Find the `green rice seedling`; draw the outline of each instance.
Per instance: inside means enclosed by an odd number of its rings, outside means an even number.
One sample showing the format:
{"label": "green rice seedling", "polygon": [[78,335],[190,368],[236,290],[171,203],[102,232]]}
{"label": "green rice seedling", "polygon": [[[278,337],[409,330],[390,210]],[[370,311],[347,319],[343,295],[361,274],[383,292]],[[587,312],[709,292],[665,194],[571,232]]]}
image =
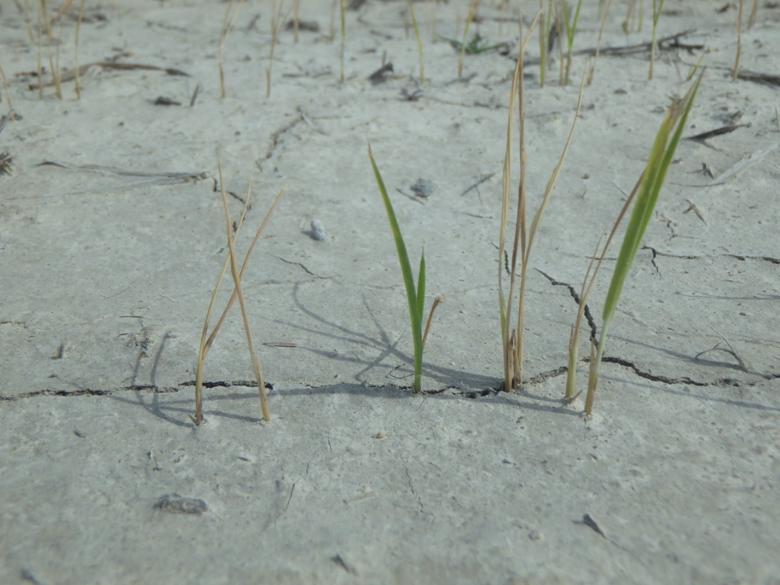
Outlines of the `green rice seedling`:
{"label": "green rice seedling", "polygon": [[572,48],[580,9],[582,0],[578,0],[575,8],[573,17],[570,20],[569,11],[565,0],[561,0],[564,25],[564,30],[567,41],[566,68],[565,70],[564,85],[568,85],[570,76],[570,70],[572,58]]}
{"label": "green rice seedling", "polygon": [[686,77],[686,82],[691,80],[696,74],[699,69],[703,59],[705,55],[703,52],[702,54],[694,65],[690,69],[688,74]]}
{"label": "green rice seedling", "polygon": [[660,17],[664,1],[665,0],[653,0],[653,13],[652,38],[650,52],[649,80],[653,80],[653,68],[655,56],[657,49],[656,34],[658,21]]}
{"label": "green rice seedling", "polygon": [[674,100],[667,110],[658,132],[646,166],[637,185],[632,211],[604,305],[602,316],[602,325],[595,357],[591,360],[585,406],[585,414],[591,414],[594,400],[600,365],[607,335],[612,321],[619,296],[651,216],[688,116],[703,76],[703,71],[681,100]]}
{"label": "green rice seedling", "polygon": [[235,0],[229,0],[223,18],[220,34],[218,48],[218,65],[220,81],[221,95],[222,99],[226,97],[226,93],[224,81],[223,60],[223,52],[225,43],[240,12],[244,0],[239,0],[237,7],[231,19],[230,17],[234,4]]}
{"label": "green rice seedling", "polygon": [[[641,182],[641,176],[625,202],[615,222],[594,268],[594,263],[602,237],[600,237],[586,272],[580,294],[578,313],[571,331],[569,346],[569,358],[567,372],[567,381],[564,401],[569,402],[575,398],[574,392],[576,377],[576,369],[578,357],[578,341],[582,320],[590,293],[611,242],[625,214],[632,203]],[[592,360],[595,340],[591,336],[591,342]]]}
{"label": "green rice seedling", "polygon": [[553,18],[553,9],[551,0],[546,1],[548,8],[546,18],[543,10],[544,0],[539,0],[540,8],[539,34],[540,56],[540,86],[544,87],[551,30],[554,25]]}
{"label": "green rice seedling", "polygon": [[463,61],[466,49],[466,42],[469,26],[472,21],[478,5],[478,0],[470,0],[468,16],[467,15],[461,42],[457,73],[460,78],[462,75]]}
{"label": "green rice seedling", "polygon": [[733,80],[736,80],[738,76],[739,65],[741,54],[742,45],[741,36],[743,5],[744,0],[739,0],[737,21],[736,25],[737,31],[737,47],[734,67],[733,70]]}
{"label": "green rice seedling", "polygon": [[[242,314],[252,357],[253,369],[257,378],[263,417],[267,421],[270,415],[268,410],[261,367],[253,348],[243,305],[243,296],[240,289],[240,282],[252,251],[269,219],[285,190],[286,186],[281,189],[272,203],[255,236],[245,255],[241,268],[237,276],[233,266],[235,262],[235,246],[248,206],[251,194],[251,182],[248,188],[243,209],[240,217],[236,225],[235,234],[230,238],[230,219],[227,211],[224,185],[221,174],[221,166],[218,162],[219,170],[219,178],[228,228],[229,253],[224,263],[211,296],[205,319],[197,356],[195,373],[195,416],[191,418],[196,425],[203,423],[202,406],[202,376],[205,359],[225,318],[234,301],[238,298],[242,306]],[[229,265],[234,282],[234,290],[219,319],[209,335],[208,328],[218,292]]]}
{"label": "green rice seedling", "polygon": [[463,51],[466,55],[476,55],[485,52],[498,49],[506,45],[505,43],[501,43],[490,45],[488,40],[484,38],[476,31],[464,48],[461,42],[457,40],[439,35],[440,39],[445,40],[450,43],[453,48],[459,51]]}
{"label": "green rice seedling", "polygon": [[406,291],[412,331],[414,356],[414,372],[413,393],[421,392],[421,382],[422,364],[424,345],[435,309],[443,299],[437,298],[433,304],[427,320],[427,324],[424,333],[422,327],[424,314],[425,288],[426,284],[424,250],[421,256],[417,282],[415,283],[406,247],[387,191],[369,145],[368,154],[373,171],[385,208],[393,235]]}
{"label": "green rice seedling", "polygon": [[411,18],[416,38],[418,48],[419,60],[419,83],[423,85],[424,79],[423,51],[420,34],[413,6],[413,0],[408,0]]}
{"label": "green rice seedling", "polygon": [[[591,85],[596,66],[600,52],[600,48],[604,26],[610,9],[612,0],[608,0],[607,3],[606,8],[603,12],[597,40],[596,50],[594,58],[588,77],[587,85]],[[601,0],[600,1],[599,9],[601,10]]]}
{"label": "green rice seedling", "polygon": [[[523,56],[525,45],[538,19],[537,15],[520,47],[510,94],[506,147],[502,179],[502,204],[499,239],[499,270],[498,279],[500,316],[504,365],[504,386],[507,392],[517,387],[522,380],[524,301],[528,267],[534,239],[558,177],[573,136],[581,105],[585,78],[584,74],[581,82],[577,106],[571,129],[560,157],[548,180],[539,206],[529,227],[526,216],[526,190],[525,183],[527,160],[524,143],[524,125]],[[503,277],[509,209],[511,174],[512,124],[515,93],[518,97],[518,125],[520,156],[520,181],[518,189],[517,212],[511,258],[509,266],[510,276],[508,294],[504,296]],[[511,316],[516,281],[518,259],[521,263],[518,296],[517,328],[511,329]]]}

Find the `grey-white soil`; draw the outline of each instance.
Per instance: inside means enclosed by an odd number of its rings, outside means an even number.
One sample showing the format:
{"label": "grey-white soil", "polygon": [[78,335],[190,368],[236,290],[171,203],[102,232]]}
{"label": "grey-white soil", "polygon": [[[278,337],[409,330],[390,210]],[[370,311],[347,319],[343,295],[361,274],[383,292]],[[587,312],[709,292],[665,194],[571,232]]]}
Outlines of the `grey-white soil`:
{"label": "grey-white soil", "polygon": [[[35,2],[0,0],[0,64],[6,77],[1,113],[17,112],[0,133],[0,151],[10,156],[0,186],[0,583],[50,585],[151,583],[778,584],[780,580],[780,272],[778,182],[780,178],[780,7],[760,1],[754,25],[746,27],[753,2],[745,2],[740,79],[731,79],[737,47],[736,4],[667,0],[658,24],[658,38],[690,31],[662,44],[649,82],[649,50],[615,56],[610,49],[651,41],[651,2],[645,1],[642,29],[623,33],[627,2],[612,2],[593,82],[586,86],[576,132],[532,250],[526,296],[523,383],[516,393],[503,392],[497,280],[501,183],[511,78],[519,39],[517,4],[480,3],[471,31],[504,48],[465,57],[458,77],[458,51],[436,35],[460,38],[468,7],[464,1],[416,2],[426,77],[420,86],[417,48],[406,2],[370,0],[346,14],[344,81],[340,80],[340,20],[326,0],[302,0],[299,19],[320,29],[279,32],[267,96],[272,2],[247,0],[223,48],[225,97],[221,96],[217,57],[225,2],[198,0],[85,2],[77,59],[84,65],[77,99],[74,80],[63,80],[58,98],[50,72],[73,68],[78,1],[39,38]],[[735,125],[733,131],[703,141],[681,140],[609,333],[593,417],[582,416],[584,401],[562,404],[569,332],[578,308],[565,282],[578,290],[600,234],[609,229],[643,168],[670,97],[683,95],[700,56],[708,67],[683,136]],[[204,425],[193,426],[195,362],[209,297],[228,253],[216,168],[220,155],[231,218],[237,220],[251,178],[253,196],[236,247],[242,256],[277,191],[289,185],[256,247],[242,282],[252,332],[269,389],[270,422],[263,422],[238,305],[232,309],[205,363]],[[525,83],[528,209],[533,214],[570,130],[587,55],[574,54],[570,84],[560,84],[558,49],[541,88],[536,32],[526,49]],[[412,343],[406,297],[391,232],[367,156],[368,141],[385,179],[414,265],[425,247],[428,304],[443,294],[425,350],[422,394],[412,394]],[[573,50],[595,48],[599,29],[596,2],[584,3]],[[588,302],[597,326],[619,245],[615,242]],[[579,391],[586,387],[588,325],[580,341]],[[228,274],[216,304],[219,313],[233,288]],[[538,5],[523,2],[525,31]],[[373,84],[368,77],[390,61],[394,67]],[[512,190],[519,175],[515,136]],[[118,68],[118,64],[154,65],[158,69]],[[40,59],[45,87],[35,90]],[[62,3],[48,2],[51,20]]]}

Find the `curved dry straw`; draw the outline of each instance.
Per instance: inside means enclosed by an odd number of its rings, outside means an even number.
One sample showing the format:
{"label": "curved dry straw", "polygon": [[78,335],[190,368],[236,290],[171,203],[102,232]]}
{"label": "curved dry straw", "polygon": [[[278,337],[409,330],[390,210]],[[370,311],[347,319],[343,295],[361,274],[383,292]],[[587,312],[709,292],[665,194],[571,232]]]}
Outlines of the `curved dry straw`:
{"label": "curved dry straw", "polygon": [[[534,216],[529,229],[527,228],[526,207],[526,188],[525,183],[527,159],[524,143],[524,120],[525,116],[523,86],[523,54],[525,45],[539,17],[538,13],[521,45],[513,78],[509,106],[506,147],[502,183],[502,204],[499,243],[499,265],[498,284],[504,367],[504,380],[505,390],[510,391],[522,383],[524,303],[527,275],[532,245],[546,207],[553,190],[572,139],[581,106],[585,77],[583,73],[576,110],[570,131],[560,157],[547,182],[541,203]],[[509,270],[510,276],[508,295],[504,296],[503,283],[503,272],[506,243],[506,228],[508,221],[511,176],[512,124],[515,92],[518,96],[518,126],[520,154],[520,177],[515,229]],[[521,261],[517,323],[515,329],[511,328],[511,316],[517,273],[517,262]]]}
{"label": "curved dry straw", "polygon": [[[270,418],[266,398],[261,366],[254,350],[248,325],[240,282],[252,251],[269,219],[285,190],[286,184],[276,196],[245,255],[240,271],[236,271],[235,244],[247,210],[251,194],[251,181],[248,187],[243,209],[236,226],[235,233],[231,238],[230,219],[227,207],[227,200],[221,170],[221,165],[218,160],[219,178],[227,228],[229,253],[223,265],[210,299],[203,326],[196,364],[195,395],[195,416],[191,418],[196,425],[203,423],[202,406],[202,380],[204,361],[227,314],[235,300],[239,298],[242,309],[242,314],[254,371],[257,379],[263,417],[267,422]],[[220,287],[226,272],[229,265],[234,283],[234,290],[219,319],[209,335],[208,331],[209,323]]]}

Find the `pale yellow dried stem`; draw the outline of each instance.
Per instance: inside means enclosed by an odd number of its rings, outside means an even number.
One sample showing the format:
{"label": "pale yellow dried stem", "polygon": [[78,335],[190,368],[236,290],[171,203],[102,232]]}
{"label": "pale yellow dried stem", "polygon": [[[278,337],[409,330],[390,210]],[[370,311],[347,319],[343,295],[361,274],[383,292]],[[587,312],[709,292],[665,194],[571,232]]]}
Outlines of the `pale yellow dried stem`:
{"label": "pale yellow dried stem", "polygon": [[270,413],[268,408],[262,369],[254,347],[245,304],[241,286],[241,280],[238,269],[231,231],[230,217],[227,202],[227,198],[221,171],[221,165],[218,160],[218,168],[221,191],[226,224],[227,236],[227,240],[229,249],[231,273],[237,293],[242,315],[249,353],[258,387],[262,413],[265,421],[270,421]]}

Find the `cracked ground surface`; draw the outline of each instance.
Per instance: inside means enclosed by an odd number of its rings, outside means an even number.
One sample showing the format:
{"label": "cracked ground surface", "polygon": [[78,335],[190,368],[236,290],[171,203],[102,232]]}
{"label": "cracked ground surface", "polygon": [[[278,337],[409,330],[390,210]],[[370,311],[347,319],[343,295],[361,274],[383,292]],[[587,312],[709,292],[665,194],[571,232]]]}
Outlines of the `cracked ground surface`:
{"label": "cracked ground surface", "polygon": [[[369,0],[347,14],[345,81],[339,82],[339,37],[329,38],[330,3],[303,1],[300,17],[320,30],[282,31],[275,53],[270,97],[266,97],[270,3],[247,0],[224,49],[226,97],[221,99],[217,63],[222,4],[199,1],[87,4],[80,32],[79,61],[86,64],[77,101],[72,80],[63,82],[63,100],[50,85],[36,91],[37,42],[31,42],[20,3],[0,3],[0,56],[16,114],[0,131],[0,467],[0,582],[5,583],[673,583],[780,583],[780,463],[780,251],[777,238],[780,143],[776,81],[767,75],[780,66],[780,8],[761,4],[755,26],[743,32],[741,79],[729,77],[736,47],[735,10],[701,1],[664,6],[658,35],[687,33],[664,45],[647,82],[648,51],[601,55],[565,164],[534,245],[527,296],[523,389],[514,395],[500,392],[501,359],[496,288],[501,180],[512,59],[497,50],[467,57],[459,80],[456,51],[431,33],[454,38],[467,6],[417,2],[423,37],[425,83],[417,84],[417,55],[405,2]],[[641,171],[664,109],[702,53],[708,69],[682,141],[611,326],[593,418],[582,419],[582,400],[562,405],[568,337],[583,275],[599,234],[608,229]],[[226,256],[224,222],[216,177],[217,149],[234,220],[252,177],[252,200],[237,247],[242,254],[276,192],[290,183],[241,281],[268,387],[272,421],[263,424],[238,312],[231,313],[205,364],[204,427],[191,425],[195,354],[211,289]],[[429,299],[445,294],[426,346],[422,395],[410,394],[412,341],[394,246],[366,154],[369,139],[413,257],[425,246]],[[534,210],[569,130],[577,100],[577,84],[561,86],[554,71],[541,89],[538,66],[527,65],[526,93],[529,207]],[[484,2],[473,30],[517,53],[517,15]],[[75,20],[64,16],[42,47],[43,67],[59,45],[61,66],[71,68]],[[650,31],[621,33],[626,6],[618,2],[606,22],[604,48],[646,44]],[[599,319],[618,245],[614,245],[589,301],[580,354]],[[583,6],[575,48],[594,47],[599,30],[595,6]],[[587,62],[578,54],[571,75],[578,80]],[[701,140],[697,135],[728,126],[734,129]],[[534,37],[527,60],[538,57]]]}

